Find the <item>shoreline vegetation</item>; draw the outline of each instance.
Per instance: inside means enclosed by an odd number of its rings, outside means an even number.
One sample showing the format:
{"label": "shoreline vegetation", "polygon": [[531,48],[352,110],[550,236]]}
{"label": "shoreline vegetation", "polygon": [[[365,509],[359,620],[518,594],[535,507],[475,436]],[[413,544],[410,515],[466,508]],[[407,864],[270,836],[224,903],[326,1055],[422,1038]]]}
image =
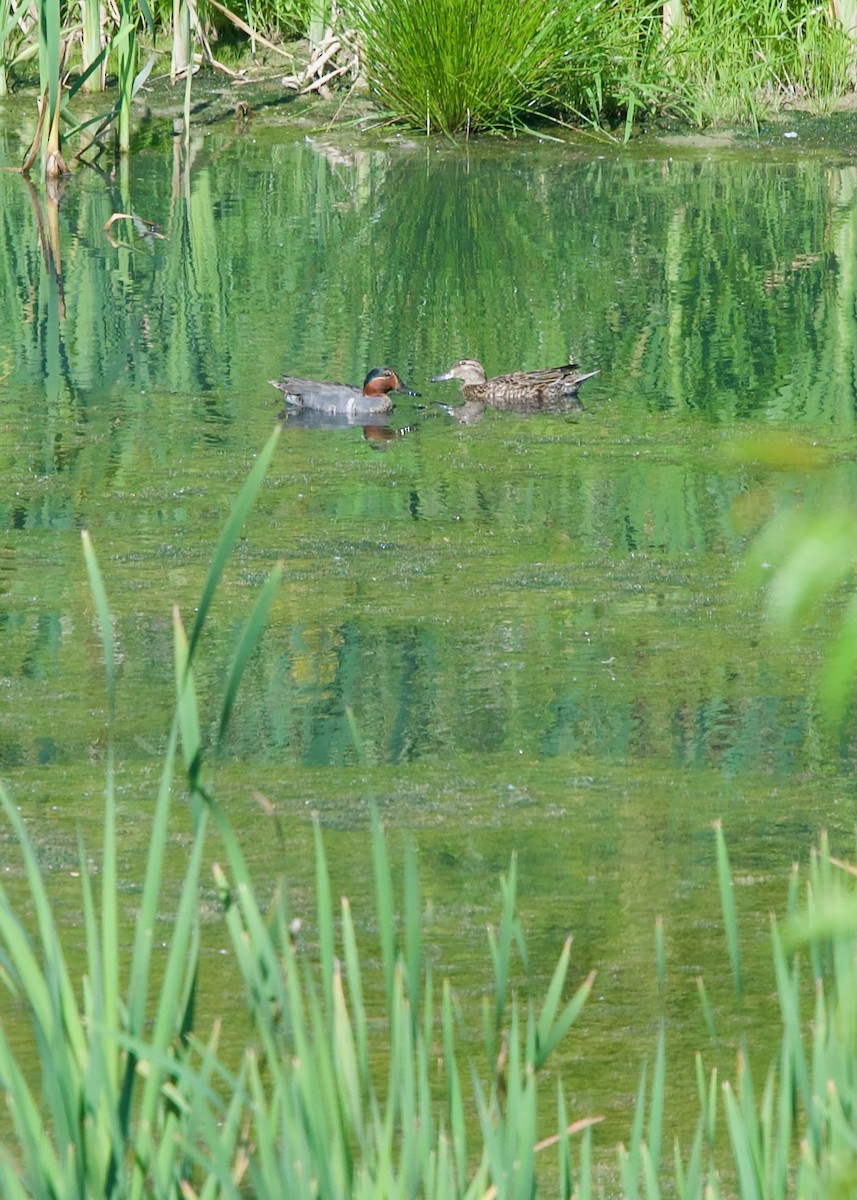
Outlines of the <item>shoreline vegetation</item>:
{"label": "shoreline vegetation", "polygon": [[[306,930],[293,918],[284,882],[263,912],[236,833],[215,797],[217,754],[247,665],[256,651],[283,568],[276,563],[246,618],[215,712],[206,712],[194,680],[211,603],[277,446],[277,429],[258,457],[220,537],[191,629],[173,612],[176,700],[153,811],[148,857],[130,921],[123,897],[111,726],[115,719],[117,654],[108,600],[90,536],[83,534],[83,552],[104,659],[108,721],[105,820],[97,864],[81,840],[79,871],[84,934],[82,978],[63,912],[56,910],[24,817],[4,788],[0,792],[10,862],[27,876],[28,911],[16,910],[0,881],[0,980],[34,1037],[29,1050],[0,1023],[0,1078],[10,1131],[0,1146],[0,1196],[13,1200],[90,1198],[172,1200],[314,1200],[328,1196],[487,1200],[531,1200],[540,1193],[582,1200],[605,1194],[637,1198],[851,1200],[857,1186],[857,868],[834,857],[822,834],[804,880],[792,869],[784,920],[771,919],[772,1021],[779,1012],[780,1045],[762,1077],[746,1035],[723,1037],[724,1011],[696,981],[710,1044],[696,1055],[695,1132],[689,1145],[669,1145],[667,1019],[662,1015],[655,1033],[651,1068],[641,1067],[632,1126],[607,1167],[592,1140],[598,1114],[572,1113],[556,1063],[593,986],[594,973],[572,982],[570,937],[563,942],[543,996],[531,980],[524,928],[516,912],[516,859],[501,882],[498,920],[488,933],[490,969],[479,1020],[470,1018],[432,958],[414,851],[406,846],[397,870],[372,801],[367,853],[374,881],[374,911],[354,914],[333,896],[322,834],[315,828],[315,906]],[[200,894],[213,888],[249,1017],[239,1062],[221,1052],[221,1022],[198,1029],[197,998],[203,971]],[[746,988],[727,837],[717,821],[714,832],[721,915],[739,1029]],[[179,825],[188,847],[184,880],[164,880],[165,852]],[[665,1012],[666,930],[656,923],[652,973]],[[380,977],[380,1013],[367,1006],[371,978]],[[269,809],[273,834],[284,840],[275,809]]]}
{"label": "shoreline vegetation", "polygon": [[155,77],[168,73],[187,139],[192,119],[195,74],[211,70],[235,87],[235,114],[242,117],[242,86],[264,77],[284,101],[298,94],[336,99],[336,115],[345,120],[356,99],[368,100],[376,123],[459,139],[481,132],[584,130],[622,142],[653,120],[697,130],[719,125],[758,126],[773,112],[796,105],[820,114],[854,104],[857,81],[857,0],[699,0],[635,0],[592,4],[589,0],[432,0],[431,5],[399,0],[273,0],[231,8],[219,0],[113,0],[109,3],[0,0],[0,99],[16,90],[33,90],[35,134],[21,167],[54,178],[107,152],[133,152],[135,112]]}

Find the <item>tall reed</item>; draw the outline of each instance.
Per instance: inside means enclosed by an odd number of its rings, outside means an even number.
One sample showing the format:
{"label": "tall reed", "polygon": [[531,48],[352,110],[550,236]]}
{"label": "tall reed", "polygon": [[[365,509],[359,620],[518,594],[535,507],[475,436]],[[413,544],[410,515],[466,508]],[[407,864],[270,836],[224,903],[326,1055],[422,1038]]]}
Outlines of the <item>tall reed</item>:
{"label": "tall reed", "polygon": [[80,0],[82,35],[82,66],[85,72],[95,65],[95,69],[89,73],[85,86],[89,92],[103,92],[106,81],[106,58],[103,52],[104,48],[102,32],[103,9],[100,0]]}

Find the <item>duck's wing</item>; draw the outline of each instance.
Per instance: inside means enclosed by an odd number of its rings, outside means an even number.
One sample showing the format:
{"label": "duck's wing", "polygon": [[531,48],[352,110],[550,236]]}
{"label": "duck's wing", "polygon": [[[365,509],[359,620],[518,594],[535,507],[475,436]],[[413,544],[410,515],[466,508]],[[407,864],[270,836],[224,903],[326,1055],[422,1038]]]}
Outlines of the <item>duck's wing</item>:
{"label": "duck's wing", "polygon": [[574,374],[576,368],[572,363],[563,366],[530,371],[514,372],[492,378],[488,382],[489,387],[529,388],[535,390],[553,387],[569,376]]}
{"label": "duck's wing", "polygon": [[268,382],[283,393],[286,402],[294,406],[327,412],[348,411],[354,408],[357,401],[363,399],[361,389],[353,386],[315,381],[298,377],[284,376],[281,380]]}

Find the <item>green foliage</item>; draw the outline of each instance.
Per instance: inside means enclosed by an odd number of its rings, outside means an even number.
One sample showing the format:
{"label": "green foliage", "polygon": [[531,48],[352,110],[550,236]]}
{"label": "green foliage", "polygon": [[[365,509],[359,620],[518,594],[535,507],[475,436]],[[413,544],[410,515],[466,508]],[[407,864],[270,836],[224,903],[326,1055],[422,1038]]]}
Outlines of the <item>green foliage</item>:
{"label": "green foliage", "polygon": [[796,98],[807,99],[818,105],[827,104],[846,91],[854,49],[845,31],[831,19],[829,7],[776,0],[755,0],[741,5],[740,18],[736,19],[734,0],[706,0],[693,6],[693,15],[665,38],[664,53],[675,72],[679,89],[700,122],[757,119],[762,109]]}
{"label": "green foliage", "polygon": [[756,536],[744,570],[744,578],[754,583],[767,583],[767,611],[780,636],[788,636],[831,608],[835,615],[820,679],[820,698],[823,714],[834,723],[842,720],[854,708],[857,674],[857,517],[852,504],[840,505],[836,499],[829,511],[819,516],[808,517],[797,507],[791,507],[773,517]]}
{"label": "green foliage", "polygon": [[577,78],[588,73],[584,66],[592,36],[603,11],[579,0],[560,6],[548,0],[509,3],[505,0],[440,0],[432,4],[416,5],[406,0],[355,0],[346,8],[361,34],[367,76],[371,86],[394,114],[428,133],[515,126],[542,112],[555,110],[563,88],[569,95]]}
{"label": "green foliage", "polygon": [[[725,1094],[730,1141],[739,1175],[742,1196],[768,1195],[775,1199],[794,1194],[802,1200],[828,1200],[853,1194],[857,1183],[857,1133],[855,1126],[857,1085],[857,873],[832,860],[825,836],[811,859],[805,908],[794,912],[780,929],[775,920],[772,924],[773,957],[783,1032],[779,1061],[770,1066],[760,1101],[754,1098],[748,1048],[743,1047],[734,1093],[727,1086]],[[805,999],[799,952],[808,950],[815,990],[809,1037],[805,1032],[808,1016],[801,1012]],[[792,1158],[797,1129],[803,1137],[798,1165]],[[796,1186],[791,1176],[798,1166]]]}
{"label": "green foliage", "polygon": [[700,0],[692,5],[634,0],[632,4],[610,5],[610,19],[600,26],[602,38],[590,63],[593,75],[586,87],[586,114],[594,121],[623,122],[626,138],[638,122],[650,116],[671,118],[701,126],[715,122],[759,123],[763,111],[797,99],[808,100],[817,108],[828,107],[848,89],[855,62],[855,45],[840,24],[831,19],[830,8],[769,0],[750,0],[737,7],[734,0]]}
{"label": "green foliage", "polygon": [[[28,1196],[139,1196],[153,1178],[171,1178],[175,1188],[183,1173],[184,1151],[177,1145],[168,1165],[155,1149],[161,1137],[170,1145],[183,1118],[170,1099],[170,1088],[188,1057],[187,1033],[192,1018],[198,950],[197,889],[205,828],[201,822],[191,853],[168,952],[155,952],[153,933],[159,901],[163,852],[167,836],[175,726],[156,804],[146,876],[124,997],[119,972],[120,954],[115,815],[112,780],[108,778],[100,898],[93,887],[83,846],[80,852],[81,910],[85,916],[87,971],[83,985],[73,977],[60,936],[61,916],[53,909],[36,854],[19,813],[5,791],[0,792],[0,803],[22,851],[36,926],[35,935],[0,887],[0,930],[4,985],[29,1012],[42,1075],[35,1087],[28,1055],[20,1057],[0,1029],[0,1071],[12,1121],[16,1151],[3,1148],[0,1190],[4,1195],[20,1195],[19,1172]],[[52,1136],[42,1136],[43,1112]],[[161,1185],[147,1194],[168,1195]]]}
{"label": "green foliage", "polygon": [[[312,10],[319,0],[236,0],[229,2],[221,1],[222,5],[252,29],[269,37],[277,36],[287,39],[306,36]],[[207,32],[219,41],[226,40],[246,43],[248,35],[237,28],[224,13],[206,0],[202,0],[193,7],[200,23]],[[152,0],[151,9],[155,23],[162,34],[170,31],[174,16],[174,0]]]}
{"label": "green foliage", "polygon": [[0,98],[9,94],[10,78],[16,67],[20,67],[38,52],[38,45],[32,36],[32,27],[34,23],[28,12],[24,14],[23,5],[15,0],[0,0]]}

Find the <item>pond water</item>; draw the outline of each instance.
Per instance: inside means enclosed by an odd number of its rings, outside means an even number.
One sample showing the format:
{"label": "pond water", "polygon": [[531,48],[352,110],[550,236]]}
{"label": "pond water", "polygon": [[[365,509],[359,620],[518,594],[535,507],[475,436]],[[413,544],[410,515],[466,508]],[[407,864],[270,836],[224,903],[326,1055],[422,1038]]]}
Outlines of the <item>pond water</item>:
{"label": "pond water", "polygon": [[[389,441],[290,420],[211,615],[199,672],[210,731],[240,626],[273,562],[282,557],[286,572],[261,649],[248,672],[213,784],[244,840],[262,891],[285,871],[299,907],[309,905],[312,813],[320,815],[337,888],[368,910],[368,795],[377,797],[386,826],[415,840],[438,961],[464,996],[477,996],[489,969],[484,927],[499,916],[498,878],[517,851],[522,915],[536,978],[548,978],[567,932],[573,932],[575,982],[596,967],[597,987],[560,1066],[576,1113],[604,1112],[603,1146],[626,1137],[640,1062],[652,1049],[660,1010],[654,968],[654,919],[666,922],[671,1108],[678,1120],[693,1086],[693,1051],[708,1044],[694,982],[704,972],[718,1013],[733,1008],[713,860],[712,820],[722,818],[733,857],[749,987],[742,1018],[763,1057],[774,1019],[767,943],[768,911],[784,909],[789,872],[824,827],[844,855],[853,843],[855,737],[820,720],[815,679],[832,625],[822,612],[786,639],[767,624],[760,594],[735,582],[751,537],[765,519],[791,505],[810,513],[855,503],[854,435],[857,370],[857,161],[852,153],[777,135],[747,146],[559,146],[530,140],[459,147],[397,138],[365,144],[253,126],[195,134],[188,154],[162,136],[113,176],[83,169],[64,184],[58,206],[11,171],[0,172],[0,629],[0,775],[26,816],[59,894],[77,895],[75,830],[96,850],[103,807],[105,696],[97,627],[81,554],[80,530],[89,529],[105,576],[120,656],[117,728],[120,814],[127,881],[138,878],[172,704],[171,606],[190,619],[230,505],[280,411],[270,380],[288,373],[358,383],[371,366],[391,364],[422,396],[398,399]],[[581,387],[582,411],[559,415],[487,414],[477,426],[458,425],[433,401],[456,402],[456,385],[427,382],[461,356],[478,357],[492,374],[567,361],[601,373]],[[203,1015],[241,998],[218,953],[226,935],[211,917]],[[273,839],[254,793],[275,803],[287,839]],[[0,123],[0,164],[20,162],[18,139]],[[112,213],[134,213],[163,236],[145,236]],[[351,709],[363,743],[359,757],[345,711]],[[176,835],[175,877],[183,870],[184,837]]]}

